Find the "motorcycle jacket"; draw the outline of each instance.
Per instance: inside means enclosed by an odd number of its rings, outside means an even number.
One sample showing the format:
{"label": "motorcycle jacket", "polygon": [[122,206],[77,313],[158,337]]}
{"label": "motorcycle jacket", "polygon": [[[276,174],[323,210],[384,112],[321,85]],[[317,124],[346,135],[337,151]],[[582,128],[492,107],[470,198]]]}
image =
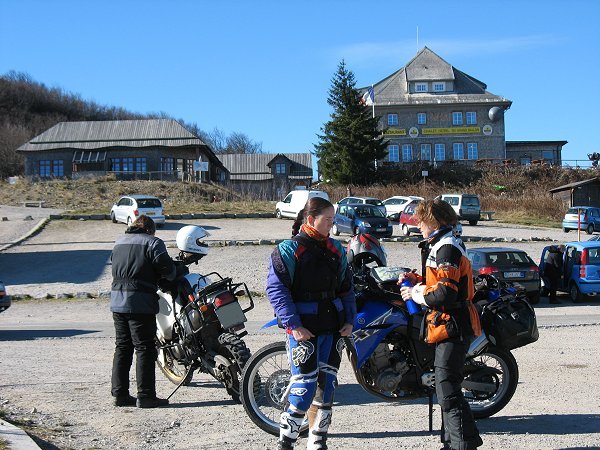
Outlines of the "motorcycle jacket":
{"label": "motorcycle jacket", "polygon": [[474,290],[471,264],[466,255],[465,247],[461,240],[453,235],[451,227],[445,227],[438,230],[428,239],[420,244],[422,251],[423,284],[418,285],[412,290],[413,299],[423,300],[429,309],[424,319],[423,338],[427,343],[437,343],[453,337],[467,338],[481,333],[479,316],[472,302]]}
{"label": "motorcycle jacket", "polygon": [[329,237],[323,240],[314,239],[301,231],[294,239],[281,242],[271,254],[266,290],[270,302],[282,326],[289,330],[302,326],[317,334],[336,332],[342,327],[343,323],[353,323],[356,312],[356,305],[351,276],[348,266],[344,249],[340,242]]}

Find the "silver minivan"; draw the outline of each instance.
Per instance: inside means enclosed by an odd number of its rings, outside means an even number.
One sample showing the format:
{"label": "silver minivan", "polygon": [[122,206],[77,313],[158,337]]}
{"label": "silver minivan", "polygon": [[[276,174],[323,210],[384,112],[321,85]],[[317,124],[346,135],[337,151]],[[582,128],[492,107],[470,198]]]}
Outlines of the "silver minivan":
{"label": "silver minivan", "polygon": [[479,197],[475,194],[443,194],[435,198],[443,200],[450,204],[455,211],[459,218],[459,220],[467,220],[470,225],[477,225],[477,224],[481,217],[481,210]]}

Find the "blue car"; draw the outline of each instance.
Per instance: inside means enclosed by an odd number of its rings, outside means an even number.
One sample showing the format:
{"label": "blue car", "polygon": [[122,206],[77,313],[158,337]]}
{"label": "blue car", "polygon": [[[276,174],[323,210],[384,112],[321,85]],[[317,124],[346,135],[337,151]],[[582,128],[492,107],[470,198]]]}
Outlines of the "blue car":
{"label": "blue car", "polygon": [[[563,276],[559,284],[559,290],[569,293],[570,297],[573,302],[579,302],[583,301],[588,297],[593,297],[600,296],[600,241],[592,240],[593,241],[571,242],[565,243],[565,250],[563,258]],[[544,271],[544,267],[547,254],[550,246],[543,248],[539,267],[542,274]]]}
{"label": "blue car", "polygon": [[562,221],[562,228],[565,233],[571,230],[577,230],[579,225],[579,230],[585,230],[587,234],[591,234],[595,231],[600,230],[600,208],[585,206],[575,206],[568,209]]}
{"label": "blue car", "polygon": [[393,232],[393,227],[390,221],[386,218],[384,213],[376,206],[363,204],[348,204],[346,205],[339,205],[336,213],[334,217],[334,222],[332,230],[333,234],[337,236],[341,233],[347,233],[354,235],[364,233],[372,235],[379,238],[384,237],[391,237]]}

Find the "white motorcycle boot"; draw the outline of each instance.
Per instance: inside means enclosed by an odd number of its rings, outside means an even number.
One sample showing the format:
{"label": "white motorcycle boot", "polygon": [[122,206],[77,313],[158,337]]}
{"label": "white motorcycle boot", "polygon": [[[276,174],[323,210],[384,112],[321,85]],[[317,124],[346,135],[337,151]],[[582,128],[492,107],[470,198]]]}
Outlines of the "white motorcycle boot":
{"label": "white motorcycle boot", "polygon": [[307,450],[327,450],[327,435],[328,429],[331,423],[332,411],[331,409],[318,409],[315,416],[314,421],[310,426],[307,444]]}
{"label": "white motorcycle boot", "polygon": [[300,432],[300,429],[304,420],[304,415],[300,416],[286,412],[282,412],[280,419],[280,436],[277,448],[279,450],[292,450]]}

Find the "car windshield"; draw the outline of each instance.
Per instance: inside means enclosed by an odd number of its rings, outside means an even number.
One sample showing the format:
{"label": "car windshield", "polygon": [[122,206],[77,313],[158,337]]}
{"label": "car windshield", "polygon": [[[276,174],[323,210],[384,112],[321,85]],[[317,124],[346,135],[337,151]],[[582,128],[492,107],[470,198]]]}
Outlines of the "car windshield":
{"label": "car windshield", "polygon": [[143,199],[138,199],[136,200],[139,208],[159,208],[162,206],[160,201],[159,199],[147,198],[141,198]]}
{"label": "car windshield", "polygon": [[356,207],[355,209],[355,213],[357,217],[365,218],[366,217],[378,217],[382,218],[386,217],[384,215],[379,208],[371,206],[364,206],[362,207]]}
{"label": "car windshield", "polygon": [[465,197],[467,196],[463,197],[463,205],[466,206],[479,206],[479,201],[478,197]]}
{"label": "car windshield", "polygon": [[526,264],[530,263],[526,253],[514,251],[515,252],[505,252],[487,253],[487,259],[488,263],[494,265],[503,265]]}
{"label": "car windshield", "polygon": [[578,210],[581,214],[585,214],[586,212],[586,208],[569,208],[566,214],[578,214]]}
{"label": "car windshield", "polygon": [[383,204],[383,202],[377,199],[366,199],[365,202],[367,204],[378,206],[382,206]]}

